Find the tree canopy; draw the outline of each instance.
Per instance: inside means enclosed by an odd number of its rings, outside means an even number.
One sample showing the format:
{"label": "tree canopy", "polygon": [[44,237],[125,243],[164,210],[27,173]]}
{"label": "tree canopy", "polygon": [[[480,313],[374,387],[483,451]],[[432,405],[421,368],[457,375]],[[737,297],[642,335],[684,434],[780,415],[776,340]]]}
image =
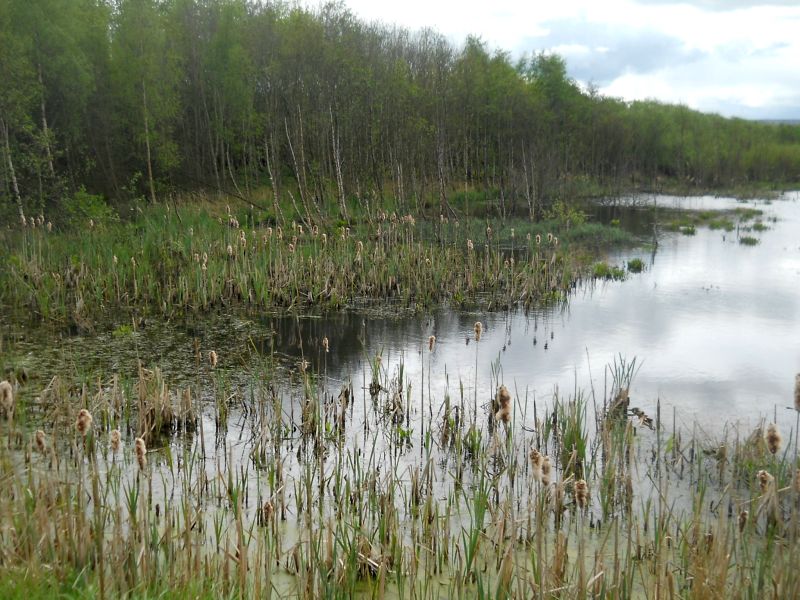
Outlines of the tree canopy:
{"label": "tree canopy", "polygon": [[517,61],[472,36],[457,48],[432,29],[411,32],[394,26],[360,21],[340,2],[311,11],[282,3],[241,0],[4,0],[0,5],[0,148],[0,206],[25,212],[49,210],[82,188],[118,201],[130,197],[155,198],[179,190],[205,188],[234,190],[244,197],[271,188],[275,197],[290,192],[308,206],[330,206],[346,218],[348,203],[357,198],[392,198],[397,205],[409,207],[430,198],[445,200],[457,189],[491,190],[533,216],[546,202],[564,195],[571,181],[586,180],[621,190],[634,183],[670,178],[709,188],[754,181],[800,181],[800,127],[728,119],[654,101],[626,102],[584,89],[569,78],[562,57],[535,52]]}

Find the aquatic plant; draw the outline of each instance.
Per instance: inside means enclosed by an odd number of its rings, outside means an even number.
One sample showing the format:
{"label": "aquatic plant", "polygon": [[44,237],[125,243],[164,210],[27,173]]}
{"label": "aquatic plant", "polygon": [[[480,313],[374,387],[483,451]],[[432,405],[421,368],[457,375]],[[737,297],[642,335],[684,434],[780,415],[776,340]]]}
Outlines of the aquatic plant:
{"label": "aquatic plant", "polygon": [[7,418],[10,419],[13,413],[15,401],[13,387],[10,382],[6,380],[2,380],[0,383],[0,407]]}

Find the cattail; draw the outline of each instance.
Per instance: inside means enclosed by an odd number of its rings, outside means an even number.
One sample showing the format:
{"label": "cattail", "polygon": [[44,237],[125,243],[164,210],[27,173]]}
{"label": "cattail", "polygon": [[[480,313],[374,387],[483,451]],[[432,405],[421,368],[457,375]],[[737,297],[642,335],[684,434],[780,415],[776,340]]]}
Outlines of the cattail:
{"label": "cattail", "polygon": [[112,260],[114,266],[116,266],[118,263],[118,259],[117,255],[113,255]]}
{"label": "cattail", "polygon": [[234,252],[231,244],[228,244],[226,249],[229,257],[232,257]]}
{"label": "cattail", "polygon": [[762,493],[766,493],[770,489],[774,483],[774,477],[769,473],[765,470],[759,470],[756,475],[757,481],[758,479],[760,489]]}
{"label": "cattail", "polygon": [[558,238],[556,237],[554,237],[553,240],[553,245],[557,247],[559,242]]}
{"label": "cattail", "polygon": [[505,385],[501,385],[496,393],[495,402],[497,409],[495,416],[495,420],[508,423],[510,419],[511,405],[511,397],[509,392]]}
{"label": "cattail", "polygon": [[475,341],[478,342],[480,341],[483,327],[481,322],[479,321],[474,324]]}
{"label": "cattail", "polygon": [[798,373],[795,378],[794,397],[794,406],[796,411],[800,412],[800,373]]}
{"label": "cattail", "polygon": [[267,524],[271,522],[274,515],[274,506],[271,501],[267,501],[263,504],[262,511],[262,523]]}
{"label": "cattail", "polygon": [[46,436],[43,430],[37,430],[35,433],[35,442],[37,450],[41,453],[45,453],[46,449]]}
{"label": "cattail", "polygon": [[537,245],[540,245],[541,243],[541,235],[539,234],[538,233],[535,237],[535,241]]}
{"label": "cattail", "polygon": [[513,228],[511,228],[511,238],[514,239],[515,239],[515,229]]}
{"label": "cattail", "polygon": [[530,451],[530,460],[532,469],[532,473],[534,478],[537,482],[541,482],[542,478],[542,471],[543,457],[539,451],[535,448]]}
{"label": "cattail", "polygon": [[52,223],[48,221],[46,226],[48,231],[48,232],[52,232]]}
{"label": "cattail", "polygon": [[0,406],[7,417],[10,418],[14,408],[14,397],[13,388],[10,382],[6,380],[0,381]]}
{"label": "cattail", "polygon": [[469,251],[473,251],[474,249],[474,245],[471,239],[468,239],[467,242],[467,248]]}
{"label": "cattail", "polygon": [[110,443],[112,452],[116,453],[119,450],[121,441],[121,432],[117,429],[113,429],[110,434]]}
{"label": "cattail", "polygon": [[189,227],[188,232],[190,237],[193,237],[194,233],[194,231],[193,227]]}
{"label": "cattail", "polygon": [[213,350],[211,350],[208,355],[211,368],[216,368],[218,362],[218,358],[217,353]]}
{"label": "cattail", "polygon": [[794,489],[796,493],[800,494],[800,469],[799,467],[796,471],[794,479]]}
{"label": "cattail", "polygon": [[542,460],[541,470],[542,474],[542,478],[541,480],[543,485],[547,486],[550,482],[551,468],[551,464],[549,456],[544,456]]}
{"label": "cattail", "polygon": [[749,514],[749,510],[742,510],[739,515],[738,520],[738,525],[740,533],[745,529],[748,520]]}
{"label": "cattail", "polygon": [[137,265],[135,257],[132,256],[131,259],[131,263],[133,268],[135,269]]}
{"label": "cattail", "polygon": [[768,426],[766,433],[765,438],[769,452],[774,455],[779,451],[782,443],[782,437],[778,429],[776,424],[772,423]]}
{"label": "cattail", "polygon": [[586,481],[580,478],[575,484],[575,496],[576,502],[579,508],[583,509],[587,507],[589,498],[589,494],[588,485]]}
{"label": "cattail", "polygon": [[93,419],[90,413],[87,409],[81,409],[78,415],[76,422],[76,428],[79,434],[84,437],[87,435],[92,425]]}
{"label": "cattail", "polygon": [[549,232],[548,231],[547,238],[548,243],[552,243],[553,239],[553,234]]}
{"label": "cattail", "polygon": [[136,457],[140,470],[144,470],[147,465],[147,460],[146,455],[147,451],[146,444],[143,438],[137,437],[135,440],[135,444],[134,448]]}
{"label": "cattail", "polygon": [[324,350],[325,354],[329,352],[329,341],[326,335],[322,340],[322,346]]}
{"label": "cattail", "polygon": [[430,335],[428,341],[429,352],[433,352],[433,351],[435,347],[436,339],[434,335]]}

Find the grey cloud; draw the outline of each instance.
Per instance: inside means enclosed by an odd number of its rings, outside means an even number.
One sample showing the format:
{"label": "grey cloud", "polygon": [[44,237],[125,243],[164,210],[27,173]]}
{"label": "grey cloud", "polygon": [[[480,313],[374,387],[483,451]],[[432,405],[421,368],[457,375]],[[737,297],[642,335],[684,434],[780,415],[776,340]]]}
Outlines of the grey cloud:
{"label": "grey cloud", "polygon": [[654,30],[622,30],[584,21],[560,20],[542,23],[549,33],[543,36],[530,37],[525,40],[523,51],[546,50],[565,45],[582,45],[590,50],[585,53],[570,53],[565,56],[570,76],[585,82],[591,81],[600,85],[607,84],[625,73],[647,73],[678,64],[685,64],[699,60],[705,55],[701,51],[686,49],[680,39]]}

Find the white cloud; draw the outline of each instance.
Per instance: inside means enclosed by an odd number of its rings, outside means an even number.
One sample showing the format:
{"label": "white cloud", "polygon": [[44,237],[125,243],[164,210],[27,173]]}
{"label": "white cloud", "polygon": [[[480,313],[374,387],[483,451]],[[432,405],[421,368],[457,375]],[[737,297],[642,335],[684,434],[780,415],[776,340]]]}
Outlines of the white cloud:
{"label": "white cloud", "polygon": [[[800,117],[800,78],[797,67],[800,56],[800,3],[795,1],[699,0],[680,2],[665,0],[611,0],[607,1],[571,0],[544,3],[498,0],[488,3],[476,0],[408,0],[402,3],[367,0],[347,0],[348,7],[361,18],[397,24],[412,29],[432,27],[460,45],[468,35],[479,35],[490,47],[510,51],[513,56],[545,49],[561,53],[567,60],[569,73],[582,83],[597,81],[602,92],[629,100],[647,97],[669,102],[683,102],[698,109],[749,117]],[[308,7],[317,4],[306,0]]]}

